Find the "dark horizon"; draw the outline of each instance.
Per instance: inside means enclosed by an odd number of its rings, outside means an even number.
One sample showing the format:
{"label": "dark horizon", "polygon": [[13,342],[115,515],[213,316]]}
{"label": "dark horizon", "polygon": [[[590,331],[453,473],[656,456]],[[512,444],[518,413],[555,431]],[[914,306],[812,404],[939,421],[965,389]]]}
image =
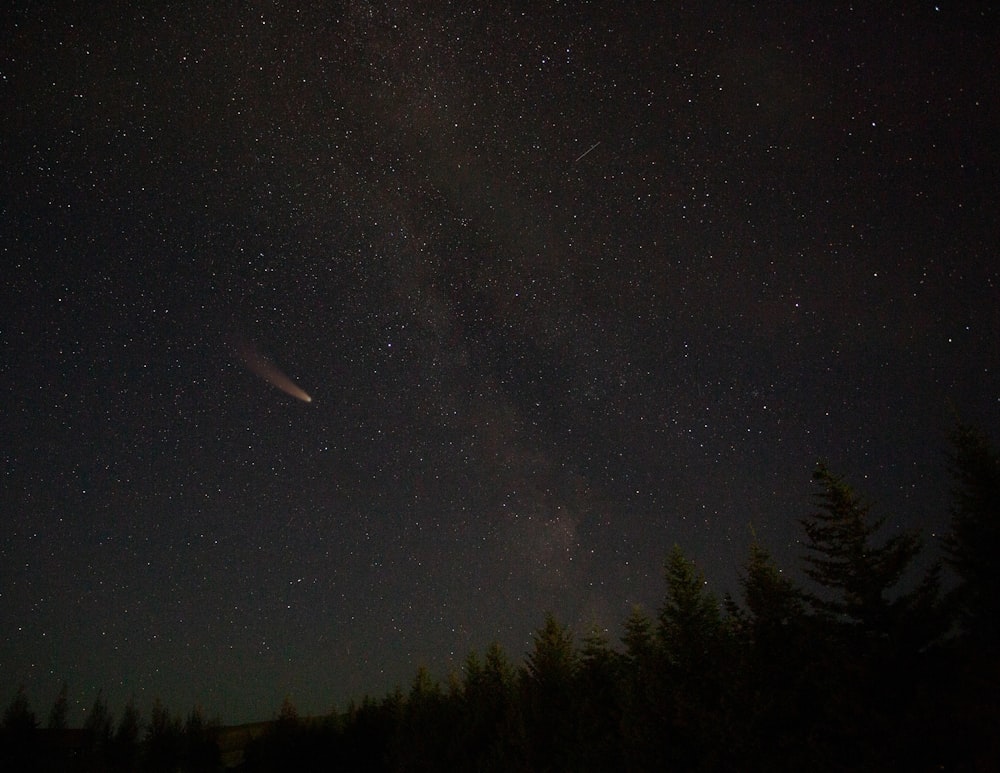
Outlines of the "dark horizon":
{"label": "dark horizon", "polygon": [[[402,678],[392,683],[382,683],[348,695],[330,696],[325,709],[302,712],[304,717],[322,718],[344,711],[348,706],[369,698],[379,699],[401,689],[405,691],[418,669],[427,668],[434,679],[443,684],[453,677],[462,675],[467,656],[474,652],[483,654],[491,645],[505,646],[499,640],[493,639],[472,647],[464,653],[453,653],[442,669],[438,664],[423,661],[404,664]],[[133,691],[118,707],[106,697],[117,693],[99,686],[93,694],[83,693],[67,680],[60,680],[68,689],[71,711],[77,722],[68,729],[81,729],[86,722],[87,713],[97,699],[103,699],[116,720],[126,705],[133,702],[140,711],[148,708]],[[166,708],[182,719],[192,710],[203,712],[206,718],[226,729],[271,722],[277,718],[283,702],[288,701],[298,707],[295,694],[286,693],[260,715],[231,718],[220,713],[207,711],[202,703],[196,702],[187,707],[173,706],[164,701]],[[944,533],[932,535],[921,533],[922,546],[894,594],[898,595],[912,589],[932,564],[942,562],[946,555],[941,542]],[[654,616],[662,602],[663,576],[661,560],[661,587],[660,600],[649,606],[637,604],[625,608],[618,625],[601,629],[615,650],[622,651],[625,617],[635,606]],[[742,559],[734,574],[737,580],[732,587],[721,587],[711,576],[706,576],[706,589],[721,600],[727,595],[737,596],[739,592],[739,579],[745,575],[749,554]],[[889,518],[879,535],[883,537],[892,536],[913,520],[906,517],[893,519],[885,513],[862,492],[863,498],[874,506],[874,516]],[[808,587],[810,583],[803,573],[803,548],[795,565],[779,567],[791,581]],[[567,629],[578,646],[594,628],[567,623]],[[39,719],[44,720],[46,713],[45,696],[32,694],[28,689],[27,694]],[[951,588],[959,581],[949,566],[945,563],[942,567],[943,592]],[[811,487],[804,498],[803,518],[815,511],[815,490]],[[516,662],[530,653],[530,639],[538,630],[538,624],[529,633],[528,644],[522,652],[504,650]],[[146,696],[149,705],[164,699],[156,693]],[[27,683],[15,680],[18,690]],[[752,539],[756,532],[749,523]],[[943,459],[947,452],[946,448],[940,451]],[[553,611],[545,609],[543,616]],[[56,697],[62,688],[57,688]]]}
{"label": "dark horizon", "polygon": [[[184,716],[155,701],[147,717],[132,699],[118,717],[99,696],[81,729],[67,729],[68,696],[65,684],[43,729],[22,688],[4,711],[0,728],[0,765],[19,770],[238,771],[488,771],[698,771],[853,770],[990,770],[1000,758],[994,723],[1000,714],[994,654],[1000,641],[1000,573],[994,559],[1000,540],[1000,449],[979,429],[959,424],[951,434],[949,474],[953,483],[943,558],[921,571],[916,565],[923,536],[875,514],[865,496],[821,462],[814,471],[814,510],[802,520],[805,586],[793,581],[759,542],[752,543],[735,595],[716,596],[700,568],[675,544],[664,561],[662,602],[653,614],[635,606],[622,623],[619,643],[599,628],[577,635],[548,612],[521,661],[512,660],[499,644],[468,653],[461,669],[441,681],[420,665],[409,682],[381,696],[370,694],[318,716],[302,716],[289,696],[270,720],[228,727],[197,708]],[[952,571],[952,582],[942,583],[944,566]]]}

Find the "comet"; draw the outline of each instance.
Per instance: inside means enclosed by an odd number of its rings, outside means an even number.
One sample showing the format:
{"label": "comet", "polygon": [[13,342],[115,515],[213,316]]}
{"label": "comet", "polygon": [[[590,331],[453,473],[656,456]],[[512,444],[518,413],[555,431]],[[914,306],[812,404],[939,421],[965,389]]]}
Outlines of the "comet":
{"label": "comet", "polygon": [[241,341],[237,344],[238,351],[245,364],[250,371],[287,394],[306,403],[312,403],[312,397],[295,383],[271,361],[266,357],[258,352],[254,347],[245,341]]}

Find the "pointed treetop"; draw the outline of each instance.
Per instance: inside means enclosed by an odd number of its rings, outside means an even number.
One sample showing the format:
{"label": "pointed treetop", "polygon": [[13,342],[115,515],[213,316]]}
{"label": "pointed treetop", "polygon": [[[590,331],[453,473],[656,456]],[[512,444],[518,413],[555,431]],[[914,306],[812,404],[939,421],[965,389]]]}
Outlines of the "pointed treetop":
{"label": "pointed treetop", "polygon": [[914,532],[899,532],[880,544],[875,543],[877,535],[885,523],[885,518],[872,519],[870,504],[860,498],[843,477],[834,474],[821,462],[812,476],[821,489],[816,495],[818,506],[814,512],[800,522],[806,533],[805,573],[824,590],[821,594],[809,594],[808,599],[816,609],[884,633],[890,624],[892,603],[889,594],[902,577],[920,548],[920,537]]}

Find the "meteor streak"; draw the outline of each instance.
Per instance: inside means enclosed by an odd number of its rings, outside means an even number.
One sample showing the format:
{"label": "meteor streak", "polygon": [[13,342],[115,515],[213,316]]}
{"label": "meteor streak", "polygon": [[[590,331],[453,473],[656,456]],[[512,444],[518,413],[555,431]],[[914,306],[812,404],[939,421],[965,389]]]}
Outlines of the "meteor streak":
{"label": "meteor streak", "polygon": [[597,147],[600,143],[599,141],[591,146],[579,156],[575,159],[573,163],[575,163],[579,161],[587,155]]}
{"label": "meteor streak", "polygon": [[258,376],[287,394],[306,403],[312,402],[311,396],[298,386],[283,372],[267,358],[255,350],[249,343],[239,342],[238,347],[239,354],[248,368]]}

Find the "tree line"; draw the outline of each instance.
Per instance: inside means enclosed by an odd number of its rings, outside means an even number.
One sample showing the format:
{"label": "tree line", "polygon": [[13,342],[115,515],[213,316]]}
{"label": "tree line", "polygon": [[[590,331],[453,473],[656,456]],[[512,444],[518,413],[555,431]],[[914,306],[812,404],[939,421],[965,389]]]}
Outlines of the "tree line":
{"label": "tree line", "polygon": [[[814,472],[815,507],[802,521],[805,586],[790,580],[760,543],[752,543],[736,596],[714,596],[697,566],[675,545],[664,562],[665,596],[655,616],[635,607],[625,620],[617,646],[599,629],[578,637],[548,614],[523,662],[515,664],[497,643],[468,656],[461,672],[440,683],[422,666],[407,689],[357,702],[323,717],[301,718],[288,699],[264,732],[247,743],[237,768],[246,771],[781,771],[996,770],[1000,764],[1000,457],[983,432],[961,425],[953,433],[949,464],[954,486],[943,560],[917,576],[912,566],[922,547],[920,535],[873,515],[871,506],[843,478],[820,464]],[[99,697],[72,751],[52,742],[65,726],[65,689],[42,731],[21,690],[3,715],[0,767],[5,770],[213,771],[221,769],[218,726],[195,711],[183,723],[157,702],[146,724],[130,703],[116,725]],[[941,581],[946,566],[952,581]]]}
{"label": "tree line", "polygon": [[155,700],[147,720],[132,700],[125,706],[117,722],[102,695],[98,695],[88,713],[83,728],[68,728],[67,723],[68,707],[68,686],[64,683],[42,728],[21,687],[4,713],[0,733],[0,771],[105,771],[171,773],[179,770],[202,773],[221,770],[218,721],[207,720],[201,710],[195,707],[184,721],[169,711],[159,699]]}

